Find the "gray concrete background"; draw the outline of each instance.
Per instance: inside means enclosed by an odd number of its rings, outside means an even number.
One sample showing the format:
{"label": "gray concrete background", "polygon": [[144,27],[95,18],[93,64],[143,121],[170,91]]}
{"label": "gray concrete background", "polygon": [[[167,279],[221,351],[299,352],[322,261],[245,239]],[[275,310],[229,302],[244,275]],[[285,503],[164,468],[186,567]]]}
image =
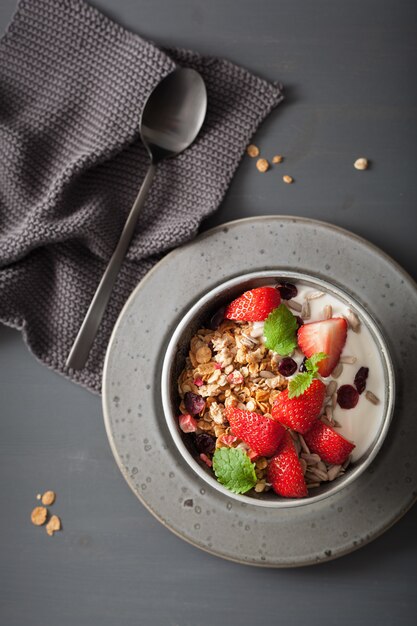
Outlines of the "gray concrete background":
{"label": "gray concrete background", "polygon": [[[325,624],[410,625],[416,623],[417,507],[377,540],[353,554],[320,566],[295,570],[260,570],[221,561],[188,545],[160,525],[136,500],[116,467],[105,435],[99,398],[61,378],[38,363],[27,350],[18,332],[0,327],[0,495],[0,624],[6,626],[35,626],[54,623],[63,626],[122,626],[135,624],[157,626],[208,626],[212,624]],[[240,217],[265,214],[288,214],[310,216],[343,226],[379,245],[416,278],[417,274],[417,194],[416,67],[417,14],[414,1],[256,0],[95,0],[94,4],[131,29],[164,45],[191,47],[208,54],[224,56],[287,86],[287,101],[272,114],[254,139],[266,155],[285,154],[285,164],[262,176],[249,158],[243,161],[221,208],[204,228]],[[30,524],[29,515],[37,493],[49,487],[59,494],[54,510],[63,517],[64,531],[52,538]],[[16,6],[16,0],[0,0],[0,30],[4,30]],[[359,174],[351,164],[360,155],[372,159],[371,170]],[[295,185],[284,185],[280,177],[286,172],[295,177]]]}

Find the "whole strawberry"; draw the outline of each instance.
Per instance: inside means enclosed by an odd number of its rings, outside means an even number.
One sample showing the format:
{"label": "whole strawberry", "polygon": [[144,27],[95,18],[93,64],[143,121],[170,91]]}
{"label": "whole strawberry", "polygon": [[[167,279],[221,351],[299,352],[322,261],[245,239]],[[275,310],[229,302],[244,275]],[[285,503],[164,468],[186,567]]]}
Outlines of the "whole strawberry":
{"label": "whole strawberry", "polygon": [[305,497],[307,494],[307,489],[301,465],[294,445],[290,435],[287,431],[276,454],[271,460],[268,467],[267,479],[271,484],[274,491],[279,495],[285,497],[294,498]]}
{"label": "whole strawberry", "polygon": [[279,291],[272,287],[260,287],[245,292],[239,297],[231,302],[225,310],[225,318],[238,321],[264,321],[272,311],[280,305],[281,299]]}
{"label": "whole strawberry", "polygon": [[226,417],[229,422],[232,433],[244,441],[250,448],[254,452],[260,456],[272,456],[276,451],[285,433],[285,429],[282,425],[268,417],[252,412],[234,407],[230,407],[225,410]]}
{"label": "whole strawberry", "polygon": [[323,423],[319,419],[313,426],[309,432],[305,434],[304,438],[311,452],[318,454],[322,460],[328,463],[338,465],[343,464],[347,459],[356,445],[346,439],[332,428]]}
{"label": "whole strawberry", "polygon": [[326,387],[323,382],[315,378],[301,396],[290,398],[288,396],[288,389],[281,392],[276,399],[272,408],[272,417],[286,426],[302,434],[307,433],[320,415],[325,395]]}

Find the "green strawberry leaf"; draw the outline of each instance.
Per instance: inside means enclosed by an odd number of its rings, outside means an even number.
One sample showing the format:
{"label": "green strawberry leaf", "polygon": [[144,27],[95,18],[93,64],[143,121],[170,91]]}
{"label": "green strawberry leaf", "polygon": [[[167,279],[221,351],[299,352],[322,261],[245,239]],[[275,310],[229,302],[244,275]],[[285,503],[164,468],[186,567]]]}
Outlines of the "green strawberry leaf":
{"label": "green strawberry leaf", "polygon": [[255,471],[255,466],[242,448],[217,448],[213,456],[213,469],[219,482],[234,493],[244,493],[251,489],[256,483],[257,479]]}
{"label": "green strawberry leaf", "polygon": [[297,344],[296,334],[297,328],[297,322],[295,317],[284,304],[282,304],[271,312],[265,321],[264,328],[265,343],[266,347],[282,356],[286,356],[292,353]]}
{"label": "green strawberry leaf", "polygon": [[322,360],[326,359],[328,355],[323,352],[319,352],[314,354],[309,358],[305,361],[305,366],[308,372],[315,374],[318,372],[318,365]]}
{"label": "green strawberry leaf", "polygon": [[307,371],[299,374],[289,381],[288,388],[288,396],[290,399],[302,395],[310,386],[314,378],[316,378],[318,373],[318,365],[323,359],[327,358],[327,354],[323,352],[319,352],[312,355],[310,358],[306,359],[305,364]]}
{"label": "green strawberry leaf", "polygon": [[289,381],[288,388],[288,398],[300,397],[304,392],[308,389],[311,384],[313,380],[313,374],[309,372],[304,372],[297,375]]}

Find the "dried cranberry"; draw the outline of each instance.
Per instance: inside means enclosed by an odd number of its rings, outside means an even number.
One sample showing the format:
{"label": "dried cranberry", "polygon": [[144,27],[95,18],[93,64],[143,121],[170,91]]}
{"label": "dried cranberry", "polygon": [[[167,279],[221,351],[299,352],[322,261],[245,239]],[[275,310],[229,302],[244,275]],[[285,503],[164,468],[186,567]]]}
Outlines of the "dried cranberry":
{"label": "dried cranberry", "polygon": [[195,415],[201,412],[205,406],[205,400],[199,395],[192,392],[186,392],[184,398],[184,402],[186,411],[192,415]]}
{"label": "dried cranberry", "polygon": [[354,380],[354,385],[356,388],[359,394],[363,393],[366,387],[366,381],[368,377],[369,372],[369,368],[365,367],[361,367],[356,374]]}
{"label": "dried cranberry", "polygon": [[296,320],[298,328],[300,328],[303,324],[304,326],[304,322],[300,316],[295,316],[296,318]]}
{"label": "dried cranberry", "polygon": [[279,283],[276,287],[280,293],[282,299],[285,300],[289,300],[297,296],[298,292],[297,288],[294,284],[286,282]]}
{"label": "dried cranberry", "polygon": [[299,367],[299,371],[302,372],[306,372],[307,370],[306,366],[305,365],[307,358],[308,357],[304,357],[303,361],[302,362]]}
{"label": "dried cranberry", "polygon": [[278,369],[279,373],[283,376],[288,377],[292,375],[296,372],[297,368],[297,364],[293,358],[289,357],[284,357],[278,364]]}
{"label": "dried cranberry", "polygon": [[337,401],[341,408],[346,409],[350,409],[354,408],[357,404],[359,399],[359,395],[356,389],[351,385],[345,384],[338,388],[337,393]]}
{"label": "dried cranberry", "polygon": [[195,436],[195,445],[198,451],[198,452],[206,454],[211,454],[215,451],[216,441],[214,437],[206,433],[201,433],[196,435]]}
{"label": "dried cranberry", "polygon": [[216,311],[211,318],[208,325],[209,329],[213,330],[217,330],[217,329],[223,321],[226,308],[227,307],[222,307]]}

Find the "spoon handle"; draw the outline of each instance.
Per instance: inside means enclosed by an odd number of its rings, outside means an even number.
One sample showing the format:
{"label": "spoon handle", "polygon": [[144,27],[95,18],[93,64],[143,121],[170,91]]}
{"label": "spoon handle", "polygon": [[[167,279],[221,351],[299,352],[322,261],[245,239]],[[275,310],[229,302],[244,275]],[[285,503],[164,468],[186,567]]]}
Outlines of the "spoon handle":
{"label": "spoon handle", "polygon": [[66,362],[66,368],[77,370],[82,369],[86,362],[104,313],[119,271],[134,233],[139,213],[145,202],[146,197],[153,180],[156,168],[155,164],[151,163],[127,219],[119,240],[105,271],[97,288],[70,352]]}

